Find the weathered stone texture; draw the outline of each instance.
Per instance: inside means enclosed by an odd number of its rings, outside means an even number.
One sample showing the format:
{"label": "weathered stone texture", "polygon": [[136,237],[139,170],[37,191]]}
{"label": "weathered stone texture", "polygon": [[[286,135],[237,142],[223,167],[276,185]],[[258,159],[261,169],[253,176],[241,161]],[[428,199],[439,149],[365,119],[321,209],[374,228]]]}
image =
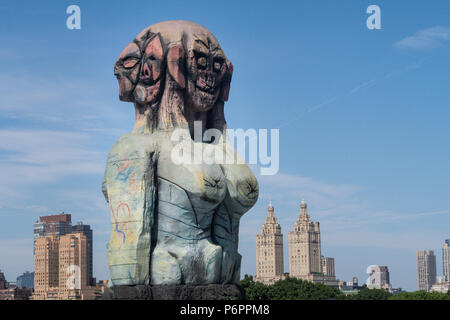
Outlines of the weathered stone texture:
{"label": "weathered stone texture", "polygon": [[242,300],[245,298],[243,289],[239,286],[234,284],[224,285],[210,284],[208,285],[172,285],[150,286],[143,285],[129,286],[117,286],[107,289],[103,297],[104,300]]}

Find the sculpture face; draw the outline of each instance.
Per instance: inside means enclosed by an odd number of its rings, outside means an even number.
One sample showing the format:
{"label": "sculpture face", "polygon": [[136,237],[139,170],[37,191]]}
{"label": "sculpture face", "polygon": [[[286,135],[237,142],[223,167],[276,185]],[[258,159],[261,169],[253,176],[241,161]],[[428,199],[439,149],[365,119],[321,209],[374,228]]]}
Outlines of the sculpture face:
{"label": "sculpture face", "polygon": [[149,39],[145,43],[143,49],[143,56],[141,64],[138,82],[134,91],[135,102],[142,104],[148,104],[150,105],[156,102],[162,92],[163,86],[162,81],[164,77],[164,73],[165,69],[164,64],[164,53],[160,37],[156,34],[151,34]]}
{"label": "sculpture face", "polygon": [[130,43],[124,50],[116,63],[114,72],[119,82],[119,96],[120,100],[130,102],[135,102],[142,105],[147,104],[151,105],[159,98],[163,88],[162,81],[164,77],[164,54],[160,36],[149,32],[147,36],[144,40]]}
{"label": "sculpture face", "polygon": [[120,55],[115,65],[114,74],[117,78],[119,83],[119,97],[121,101],[133,102],[133,93],[139,76],[142,54],[140,48],[133,42],[127,45]]}
{"label": "sculpture face", "polygon": [[196,37],[191,43],[187,53],[187,90],[186,94],[190,105],[195,112],[204,112],[213,108],[219,97],[223,80],[228,68],[224,54],[216,40],[209,37],[201,35]]}

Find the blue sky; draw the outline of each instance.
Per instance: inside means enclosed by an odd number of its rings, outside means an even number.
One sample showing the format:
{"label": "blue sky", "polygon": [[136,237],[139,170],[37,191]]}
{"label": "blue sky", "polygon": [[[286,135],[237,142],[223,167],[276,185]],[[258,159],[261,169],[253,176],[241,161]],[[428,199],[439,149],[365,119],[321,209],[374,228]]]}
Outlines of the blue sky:
{"label": "blue sky", "polygon": [[[356,275],[365,282],[365,270],[370,264],[388,265],[394,287],[416,290],[415,250],[435,249],[441,275],[441,243],[450,236],[450,134],[448,123],[450,116],[450,3],[446,1],[275,1],[194,1],[71,1],[0,2],[0,65],[0,267],[10,281],[33,267],[32,244],[32,224],[39,216],[64,211],[94,227],[94,274],[99,279],[108,278],[105,246],[109,236],[108,209],[101,193],[101,181],[108,150],[119,136],[131,130],[134,120],[133,105],[119,101],[117,82],[113,75],[113,65],[123,48],[146,26],[165,20],[184,19],[202,24],[214,33],[234,67],[230,98],[225,108],[229,128],[280,128],[280,170],[278,175],[259,177],[261,193],[258,203],[241,221],[240,248],[243,258],[242,273],[255,274],[255,237],[264,220],[269,199],[273,201],[285,238],[285,267],[288,272],[287,235],[295,222],[302,195],[308,203],[312,219],[321,221],[323,253],[336,259],[336,275],[345,281]],[[81,6],[82,30],[67,30],[65,9],[72,4]],[[382,30],[368,30],[366,9],[372,3],[381,7]]]}

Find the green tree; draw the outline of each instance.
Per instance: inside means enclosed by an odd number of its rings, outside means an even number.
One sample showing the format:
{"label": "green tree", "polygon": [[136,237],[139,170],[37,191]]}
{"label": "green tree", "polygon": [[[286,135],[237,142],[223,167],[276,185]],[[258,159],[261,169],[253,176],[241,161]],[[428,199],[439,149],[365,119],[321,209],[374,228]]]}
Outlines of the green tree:
{"label": "green tree", "polygon": [[420,291],[410,292],[404,292],[394,295],[383,289],[372,289],[364,288],[354,295],[346,295],[335,288],[329,287],[320,283],[314,283],[304,280],[287,277],[286,279],[278,281],[271,285],[265,285],[259,282],[255,282],[252,276],[247,275],[240,281],[241,285],[245,291],[247,300],[325,300],[329,299],[346,300],[450,300],[450,292],[446,293]]}
{"label": "green tree", "polygon": [[420,291],[416,291],[414,292],[403,292],[399,294],[391,296],[389,299],[392,300],[450,300],[450,294],[446,293],[432,292]]}
{"label": "green tree", "polygon": [[392,294],[383,289],[374,289],[362,288],[357,294],[344,296],[344,297],[340,296],[342,300],[385,300],[389,299],[392,295]]}
{"label": "green tree", "polygon": [[311,282],[294,278],[287,277],[286,279],[278,281],[274,284],[269,287],[269,298],[272,300],[318,300],[337,299],[341,294],[338,289],[332,288],[320,283],[315,284]]}
{"label": "green tree", "polygon": [[244,289],[248,288],[253,282],[254,284],[253,276],[246,274],[245,273],[244,278],[240,282],[241,287]]}
{"label": "green tree", "polygon": [[246,274],[240,283],[245,292],[245,295],[247,300],[268,300],[269,298],[268,293],[269,289],[268,286],[258,282],[253,281],[253,277]]}
{"label": "green tree", "polygon": [[307,281],[289,277],[283,280],[278,281],[272,285],[265,285],[261,283],[254,282],[251,276],[246,275],[242,281],[241,279],[241,285],[244,289],[246,294],[246,298],[250,300],[259,300],[263,299],[276,300],[316,300],[337,299],[342,295],[338,289],[329,287],[323,284],[318,283],[316,284]]}

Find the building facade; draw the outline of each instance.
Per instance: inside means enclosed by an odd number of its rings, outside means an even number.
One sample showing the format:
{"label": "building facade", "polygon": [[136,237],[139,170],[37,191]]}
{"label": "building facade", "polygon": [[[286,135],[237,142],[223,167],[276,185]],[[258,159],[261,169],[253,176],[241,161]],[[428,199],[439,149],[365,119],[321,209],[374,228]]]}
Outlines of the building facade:
{"label": "building facade", "polygon": [[443,276],[445,277],[445,281],[448,282],[450,282],[450,239],[447,239],[442,246],[442,250],[443,268]]}
{"label": "building facade", "polygon": [[25,271],[23,274],[16,278],[16,286],[19,288],[34,288],[34,272]]}
{"label": "building facade", "polygon": [[36,240],[42,237],[49,236],[54,236],[59,237],[73,233],[82,233],[86,236],[87,242],[87,278],[90,285],[95,285],[95,279],[93,276],[93,232],[90,226],[79,222],[75,225],[72,226],[71,214],[60,213],[55,215],[41,216],[39,220],[34,225],[34,242],[36,248]]}
{"label": "building facade", "polygon": [[60,238],[59,249],[59,299],[74,299],[81,298],[81,294],[80,291],[86,289],[90,284],[90,283],[87,277],[88,269],[87,253],[88,249],[87,244],[87,238],[83,233],[79,232],[65,235]]}
{"label": "building facade", "polygon": [[71,215],[62,213],[60,214],[44,216],[41,216],[39,220],[34,223],[34,246],[36,246],[36,240],[41,237],[54,235],[55,236],[61,236],[70,233],[72,229],[71,222]]}
{"label": "building facade", "polygon": [[0,289],[6,289],[8,287],[8,283],[4,274],[0,269]]}
{"label": "building facade", "polygon": [[81,231],[60,236],[52,235],[41,237],[36,239],[35,252],[35,280],[34,285],[35,289],[33,297],[34,300],[73,300],[94,299],[96,294],[94,287],[90,286],[90,282],[88,278],[88,241],[86,236]]}
{"label": "building facade", "polygon": [[256,281],[257,281],[269,284],[274,282],[283,278],[284,274],[283,240],[283,236],[281,231],[281,227],[278,223],[274,213],[274,208],[271,202],[268,208],[267,216],[264,224],[261,229],[261,233],[256,236]]}
{"label": "building facade", "polygon": [[338,289],[346,295],[352,295],[357,294],[360,290],[364,288],[366,286],[360,286],[358,282],[359,282],[357,277],[353,277],[352,280],[348,281],[338,281]]}
{"label": "building facade", "polygon": [[38,300],[42,299],[46,299],[48,292],[53,288],[57,288],[59,285],[59,238],[56,236],[46,236],[35,239],[34,257],[35,263],[34,293],[34,298]]}
{"label": "building facade", "polygon": [[446,281],[448,282],[439,282],[433,285],[432,285],[430,290],[431,292],[448,293],[450,289],[450,282]]}
{"label": "building facade", "polygon": [[0,300],[28,300],[32,293],[32,288],[20,287],[12,283],[9,283],[6,279],[3,272],[0,269]]}
{"label": "building facade", "polygon": [[89,282],[90,285],[95,285],[95,279],[93,276],[93,232],[89,225],[86,225],[81,222],[76,223],[78,224],[72,226],[72,232],[74,233],[79,232],[83,233],[86,237],[87,243],[87,278]]}
{"label": "building facade", "polygon": [[391,286],[390,281],[390,277],[388,268],[389,267],[385,266],[372,265],[368,267],[367,272],[369,275],[369,277],[366,284],[369,289],[383,289],[390,290]]}
{"label": "building facade", "polygon": [[321,256],[321,262],[322,272],[323,274],[328,276],[335,277],[335,273],[334,258],[326,257]]}
{"label": "building facade", "polygon": [[40,218],[34,225],[34,238],[36,239],[43,236],[51,235],[55,235],[60,236],[71,232],[72,228],[71,221],[71,215],[69,214],[61,213],[61,214],[42,216]]}
{"label": "building facade", "polygon": [[4,289],[0,289],[0,300],[29,300],[29,299],[32,294],[32,289],[30,288],[23,288],[25,287],[20,288],[12,285],[7,288]]}
{"label": "building facade", "polygon": [[288,239],[289,247],[289,273],[284,273],[283,254],[283,236],[281,232],[281,228],[274,215],[274,208],[270,202],[265,223],[261,229],[261,233],[256,236],[256,255],[257,259],[256,264],[257,267],[255,280],[263,283],[270,284],[289,276],[317,283],[321,283],[338,288],[338,282],[335,277],[334,258],[324,257],[321,254],[321,239],[319,223],[311,221],[306,202],[302,200],[300,206],[300,212],[293,231],[289,233]]}
{"label": "building facade", "polygon": [[417,251],[416,257],[417,261],[418,286],[418,290],[430,291],[432,286],[435,284],[436,278],[436,257],[432,250],[427,250],[423,251]]}
{"label": "building facade", "polygon": [[307,210],[307,203],[302,199],[297,221],[294,225],[294,230],[290,232],[288,237],[289,241],[289,264],[290,276],[293,277],[302,278],[312,274],[321,274],[321,250],[320,229],[319,222],[313,223]]}

